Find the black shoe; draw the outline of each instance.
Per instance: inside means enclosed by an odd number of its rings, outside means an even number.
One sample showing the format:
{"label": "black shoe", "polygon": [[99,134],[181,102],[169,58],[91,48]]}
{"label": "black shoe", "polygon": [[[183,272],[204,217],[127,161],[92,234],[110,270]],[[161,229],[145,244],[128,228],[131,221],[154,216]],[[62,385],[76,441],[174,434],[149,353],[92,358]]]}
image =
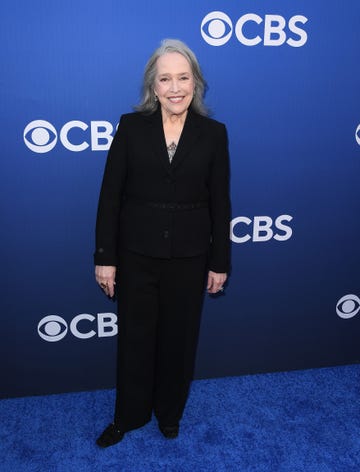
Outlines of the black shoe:
{"label": "black shoe", "polygon": [[125,433],[120,430],[117,429],[115,425],[112,422],[103,432],[100,436],[96,441],[96,444],[101,447],[104,448],[111,446],[119,442],[123,439]]}
{"label": "black shoe", "polygon": [[179,425],[167,426],[159,425],[159,428],[164,437],[168,439],[174,439],[178,436],[179,432]]}

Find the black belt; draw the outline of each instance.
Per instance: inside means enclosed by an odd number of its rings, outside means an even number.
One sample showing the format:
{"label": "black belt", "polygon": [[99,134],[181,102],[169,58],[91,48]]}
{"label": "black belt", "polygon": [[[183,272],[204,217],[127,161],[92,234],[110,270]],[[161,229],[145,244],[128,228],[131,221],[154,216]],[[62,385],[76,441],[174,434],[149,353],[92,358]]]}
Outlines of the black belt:
{"label": "black belt", "polygon": [[208,201],[202,201],[194,203],[188,203],[158,202],[146,201],[138,198],[132,197],[125,197],[125,201],[127,201],[138,204],[146,206],[153,208],[168,210],[191,210],[200,208],[204,208],[208,207]]}

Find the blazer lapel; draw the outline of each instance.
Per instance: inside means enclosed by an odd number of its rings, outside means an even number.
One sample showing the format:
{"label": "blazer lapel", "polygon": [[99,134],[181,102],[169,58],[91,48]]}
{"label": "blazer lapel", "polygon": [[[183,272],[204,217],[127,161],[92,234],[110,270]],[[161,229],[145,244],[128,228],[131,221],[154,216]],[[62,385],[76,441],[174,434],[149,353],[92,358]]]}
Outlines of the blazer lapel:
{"label": "blazer lapel", "polygon": [[201,128],[199,124],[198,116],[190,108],[189,110],[184,125],[172,163],[169,160],[164,133],[160,105],[158,110],[153,114],[146,117],[150,125],[150,147],[159,159],[166,172],[170,173],[179,166],[190,152],[194,144],[198,139],[201,133]]}
{"label": "blazer lapel", "polygon": [[189,109],[180,138],[176,151],[171,164],[171,169],[173,170],[179,166],[184,160],[190,152],[200,135],[200,128],[199,123],[197,119],[197,115],[190,109]]}
{"label": "blazer lapel", "polygon": [[170,164],[164,135],[160,105],[157,111],[153,114],[146,117],[149,121],[150,127],[150,148],[156,156],[166,171],[166,172],[171,173],[171,164]]}

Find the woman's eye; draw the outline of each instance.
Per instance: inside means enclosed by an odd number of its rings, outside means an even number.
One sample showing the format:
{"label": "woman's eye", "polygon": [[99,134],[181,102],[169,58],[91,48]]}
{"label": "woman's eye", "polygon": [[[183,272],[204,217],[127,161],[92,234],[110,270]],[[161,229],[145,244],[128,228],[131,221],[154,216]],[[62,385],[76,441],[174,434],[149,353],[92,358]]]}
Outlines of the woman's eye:
{"label": "woman's eye", "polygon": [[162,78],[161,77],[160,82],[165,82],[169,79],[165,78]]}
{"label": "woman's eye", "polygon": [[185,77],[181,77],[181,80],[185,81],[189,79],[187,76],[183,76]]}

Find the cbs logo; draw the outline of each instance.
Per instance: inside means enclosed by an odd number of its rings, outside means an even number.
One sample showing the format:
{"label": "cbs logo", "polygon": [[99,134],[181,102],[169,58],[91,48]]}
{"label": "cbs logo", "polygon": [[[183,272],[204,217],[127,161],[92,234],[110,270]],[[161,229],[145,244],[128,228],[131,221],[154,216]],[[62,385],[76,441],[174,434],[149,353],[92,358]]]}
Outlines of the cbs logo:
{"label": "cbs logo", "polygon": [[[254,242],[265,242],[271,240],[272,238],[278,241],[285,241],[291,238],[292,234],[292,228],[285,222],[289,222],[294,218],[289,215],[281,215],[274,220],[268,216],[255,216],[252,221],[250,218],[243,216],[237,217],[232,220],[230,226],[230,239],[235,243],[244,243],[250,240]],[[252,227],[253,228],[249,231],[247,227]],[[245,224],[245,231],[242,230]]]}
{"label": "cbs logo", "polygon": [[114,129],[111,123],[107,121],[91,121],[90,126],[90,143],[82,138],[83,133],[88,130],[89,125],[81,121],[75,120],[70,121],[64,124],[61,129],[59,135],[56,129],[50,122],[43,120],[34,120],[25,127],[23,134],[24,143],[30,150],[36,153],[46,153],[52,150],[55,146],[59,139],[63,146],[70,151],[77,152],[83,151],[90,147],[92,151],[109,150],[113,138],[112,134]]}
{"label": "cbs logo", "polygon": [[359,313],[360,309],[360,298],[353,294],[349,294],[344,296],[337,302],[336,309],[337,314],[340,318],[345,319],[349,319],[355,316]]}
{"label": "cbs logo", "polygon": [[[67,322],[62,317],[55,315],[49,315],[42,318],[38,324],[37,329],[39,336],[44,340],[50,342],[57,342],[64,338],[70,329],[71,334],[80,339],[89,339],[97,335],[100,338],[112,336],[116,335],[118,331],[117,322],[117,316],[113,313],[98,313],[96,317],[90,314],[79,314],[72,319],[69,326]],[[96,320],[97,331],[91,328]]]}
{"label": "cbs logo", "polygon": [[355,138],[358,145],[360,145],[360,124],[359,124],[356,129],[355,134]]}
{"label": "cbs logo", "polygon": [[[308,20],[305,16],[301,15],[292,16],[288,21],[281,15],[268,14],[263,18],[255,13],[248,13],[240,17],[235,24],[235,34],[239,42],[246,46],[254,46],[263,42],[264,46],[280,46],[285,43],[292,47],[302,47],[307,41],[307,32],[299,26],[305,24]],[[203,39],[212,46],[221,46],[228,42],[232,35],[234,29],[232,21],[228,15],[220,11],[212,11],[203,18],[200,29]],[[261,28],[256,26],[261,24]]]}

